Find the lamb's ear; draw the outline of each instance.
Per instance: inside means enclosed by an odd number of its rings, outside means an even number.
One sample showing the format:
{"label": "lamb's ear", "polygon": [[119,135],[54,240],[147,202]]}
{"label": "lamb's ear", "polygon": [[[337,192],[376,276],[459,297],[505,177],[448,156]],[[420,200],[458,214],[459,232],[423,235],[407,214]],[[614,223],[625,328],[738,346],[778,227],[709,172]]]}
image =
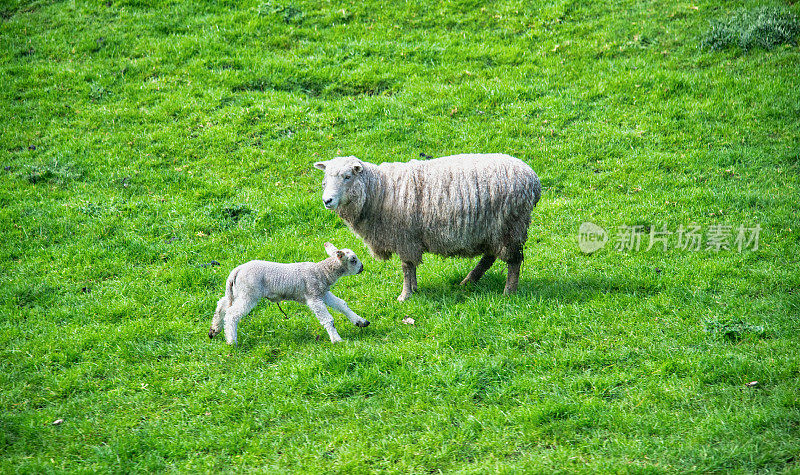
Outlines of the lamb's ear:
{"label": "lamb's ear", "polygon": [[352,169],[355,174],[358,174],[362,172],[363,170],[363,165],[359,163],[358,163],[354,165],[353,165]]}
{"label": "lamb's ear", "polygon": [[324,171],[326,167],[326,162],[317,162],[315,163],[314,164],[315,169],[316,168]]}
{"label": "lamb's ear", "polygon": [[340,250],[337,250],[336,253],[336,257],[341,260],[344,259],[345,255],[344,251]]}
{"label": "lamb's ear", "polygon": [[324,245],[326,251],[329,256],[333,257],[334,255],[338,250],[334,245],[327,241]]}

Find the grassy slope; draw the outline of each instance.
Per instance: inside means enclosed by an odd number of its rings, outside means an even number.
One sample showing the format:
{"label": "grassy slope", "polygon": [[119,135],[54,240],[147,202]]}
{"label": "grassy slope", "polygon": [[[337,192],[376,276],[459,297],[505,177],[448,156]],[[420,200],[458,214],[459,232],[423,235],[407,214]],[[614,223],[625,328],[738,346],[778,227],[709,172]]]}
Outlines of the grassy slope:
{"label": "grassy slope", "polygon": [[[519,469],[780,470],[798,465],[800,411],[798,166],[800,143],[800,49],[704,52],[695,47],[709,20],[737,8],[740,2],[553,2],[523,7],[507,1],[368,4],[227,2],[216,6],[112,0],[107,2],[6,2],[0,9],[0,150],[0,439],[2,471],[204,469],[392,471]],[[474,261],[430,257],[420,269],[420,294],[405,305],[396,303],[401,281],[398,261],[375,262],[358,239],[319,204],[320,177],[310,163],[344,153],[377,162],[467,151],[501,151],[521,157],[541,175],[546,190],[531,227],[520,295],[504,299],[500,264],[472,289],[454,286]],[[337,293],[374,324],[363,331],[336,319],[346,344],[332,347],[307,309],[290,303],[288,321],[271,305],[261,305],[243,323],[239,349],[204,336],[228,271],[246,259],[320,260],[326,239],[364,256],[368,272],[339,282]],[[602,251],[586,257],[576,246],[577,228],[587,219],[612,229],[620,225],[762,225],[758,252]],[[734,319],[765,328],[731,340],[705,331],[708,321]],[[401,325],[404,316],[415,317],[417,326]],[[214,259],[221,267],[200,267]]]}

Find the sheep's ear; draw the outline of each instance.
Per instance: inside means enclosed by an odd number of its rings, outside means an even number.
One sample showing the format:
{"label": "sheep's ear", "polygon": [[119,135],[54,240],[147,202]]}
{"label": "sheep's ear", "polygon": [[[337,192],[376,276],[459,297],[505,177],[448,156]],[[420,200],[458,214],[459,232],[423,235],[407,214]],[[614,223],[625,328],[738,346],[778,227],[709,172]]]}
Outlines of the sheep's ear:
{"label": "sheep's ear", "polygon": [[315,163],[314,164],[315,169],[316,168],[324,171],[326,167],[326,162],[317,162]]}
{"label": "sheep's ear", "polygon": [[324,246],[326,251],[329,256],[333,257],[333,256],[338,250],[334,245],[329,242],[326,242]]}
{"label": "sheep's ear", "polygon": [[344,251],[340,250],[337,250],[336,253],[336,257],[341,260],[344,259],[345,255]]}
{"label": "sheep's ear", "polygon": [[353,165],[352,169],[355,174],[358,174],[362,172],[363,168],[364,167],[360,164],[356,164],[354,165]]}

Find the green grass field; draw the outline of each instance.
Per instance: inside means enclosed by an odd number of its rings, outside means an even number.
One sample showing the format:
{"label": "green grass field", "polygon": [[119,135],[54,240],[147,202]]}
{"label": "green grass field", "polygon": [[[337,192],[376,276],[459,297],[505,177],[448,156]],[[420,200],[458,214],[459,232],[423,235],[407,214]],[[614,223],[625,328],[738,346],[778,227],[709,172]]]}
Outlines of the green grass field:
{"label": "green grass field", "polygon": [[[0,8],[0,469],[3,473],[84,472],[585,472],[799,472],[800,460],[800,51],[795,38],[772,47],[700,47],[717,23],[745,9],[769,5],[797,18],[798,4],[698,0],[689,2],[555,0],[541,3],[504,1],[378,2],[120,0],[64,1],[2,0]],[[503,297],[504,265],[498,262],[475,287],[456,285],[477,260],[428,257],[419,270],[420,291],[408,303],[397,303],[402,281],[399,260],[378,261],[320,200],[322,175],[311,164],[342,154],[378,163],[465,152],[504,152],[523,159],[542,177],[543,198],[534,212],[518,295]],[[337,328],[346,342],[335,347],[306,306],[287,302],[288,319],[266,301],[241,322],[238,348],[206,337],[212,313],[232,267],[254,258],[286,262],[323,259],[325,240],[354,250],[364,259],[365,273],[340,280],[334,291],[373,324],[361,330],[336,313]],[[605,248],[586,255],[578,247],[578,227],[588,220],[608,230]],[[677,246],[677,229],[700,226],[700,250]],[[758,246],[736,247],[737,229],[760,227]],[[639,250],[621,245],[621,230],[636,226],[644,233]],[[713,228],[729,231],[728,249],[707,249]],[[648,251],[649,233],[666,229],[674,234]]]}

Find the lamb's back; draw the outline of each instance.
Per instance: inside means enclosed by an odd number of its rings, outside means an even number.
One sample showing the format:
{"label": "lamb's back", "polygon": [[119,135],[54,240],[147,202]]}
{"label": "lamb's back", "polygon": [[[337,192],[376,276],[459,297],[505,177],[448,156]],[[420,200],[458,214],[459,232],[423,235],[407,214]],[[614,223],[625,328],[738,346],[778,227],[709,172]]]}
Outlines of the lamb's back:
{"label": "lamb's back", "polygon": [[[234,292],[244,291],[249,292],[255,292],[272,301],[291,300],[304,302],[307,291],[307,281],[312,274],[315,264],[310,262],[292,263],[281,263],[259,260],[254,260],[239,266],[234,283]],[[232,273],[236,272],[236,268]]]}

